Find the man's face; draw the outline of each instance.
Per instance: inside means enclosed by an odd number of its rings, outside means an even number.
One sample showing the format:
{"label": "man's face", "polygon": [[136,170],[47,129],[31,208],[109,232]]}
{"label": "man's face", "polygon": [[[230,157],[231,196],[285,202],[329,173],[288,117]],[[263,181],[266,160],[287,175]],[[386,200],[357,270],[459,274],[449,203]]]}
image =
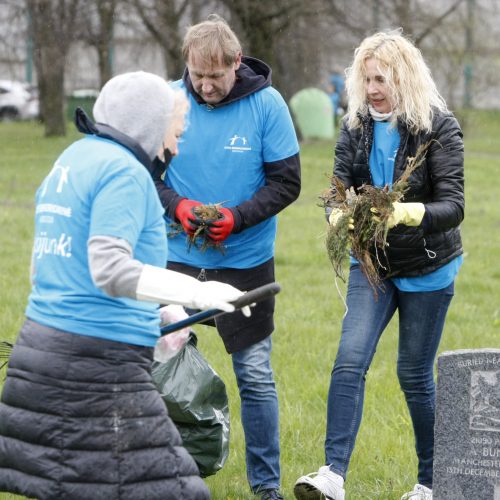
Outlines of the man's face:
{"label": "man's face", "polygon": [[201,59],[198,55],[196,51],[192,51],[189,56],[187,67],[194,89],[207,104],[217,104],[225,98],[233,88],[236,78],[235,72],[239,68],[241,61],[241,52],[237,55],[234,62],[228,66],[224,64],[220,58],[214,60],[209,63]]}

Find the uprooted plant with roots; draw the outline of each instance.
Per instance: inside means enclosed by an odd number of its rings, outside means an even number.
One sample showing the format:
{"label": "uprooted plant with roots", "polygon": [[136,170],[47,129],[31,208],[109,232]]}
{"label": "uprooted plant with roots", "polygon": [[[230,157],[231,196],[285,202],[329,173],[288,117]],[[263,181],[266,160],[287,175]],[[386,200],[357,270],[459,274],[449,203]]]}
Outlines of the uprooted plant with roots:
{"label": "uprooted plant with roots", "polygon": [[[223,254],[225,248],[223,242],[215,241],[210,238],[210,224],[225,217],[219,210],[223,203],[217,203],[215,204],[210,204],[195,206],[193,210],[195,215],[197,216],[197,230],[191,235],[187,235],[188,251],[193,246],[203,251],[209,248],[213,248],[219,251]],[[184,232],[183,226],[178,223],[172,223],[167,237],[174,237]]]}
{"label": "uprooted plant with roots", "polygon": [[392,185],[392,189],[387,186],[381,188],[370,185],[363,185],[357,191],[352,187],[347,190],[342,181],[333,175],[331,179],[331,187],[325,190],[319,197],[323,208],[340,209],[342,213],[336,224],[329,225],[326,238],[326,246],[328,254],[336,275],[345,282],[345,274],[343,268],[344,260],[351,254],[359,263],[362,270],[375,292],[381,281],[378,270],[383,266],[379,258],[380,252],[384,253],[387,245],[388,221],[394,210],[393,203],[402,200],[408,188],[408,180],[411,174],[424,162],[427,151],[432,141],[423,144],[418,148],[414,157],[408,157],[405,169],[401,177]]}

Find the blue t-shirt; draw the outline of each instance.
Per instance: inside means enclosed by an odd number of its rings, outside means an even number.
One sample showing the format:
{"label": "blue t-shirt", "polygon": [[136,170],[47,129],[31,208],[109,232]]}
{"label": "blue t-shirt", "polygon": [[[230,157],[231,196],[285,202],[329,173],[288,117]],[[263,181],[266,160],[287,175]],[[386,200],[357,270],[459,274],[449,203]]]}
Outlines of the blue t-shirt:
{"label": "blue t-shirt", "polygon": [[372,176],[373,185],[377,187],[383,187],[387,185],[392,186],[393,182],[394,168],[394,164],[396,156],[400,143],[400,137],[396,127],[391,127],[389,122],[374,122],[374,134],[372,147],[369,160],[371,176]]}
{"label": "blue t-shirt", "polygon": [[167,255],[166,235],[163,217],[163,210],[150,174],[127,149],[109,140],[87,136],[68,147],[57,160],[36,193],[35,238],[33,251],[34,281],[26,312],[28,318],[45,325],[74,333],[143,346],[154,346],[159,335],[159,317],[157,304],[110,296],[95,286],[90,274],[87,252],[87,240],[94,236],[110,236],[126,240],[133,248],[133,258],[154,266],[165,267]]}
{"label": "blue t-shirt", "polygon": [[[394,172],[394,163],[400,143],[400,137],[396,127],[392,126],[388,122],[374,121],[374,138],[369,160],[370,168],[373,184],[378,187],[383,187],[387,185],[392,187]],[[412,292],[419,292],[440,290],[450,285],[454,280],[463,261],[463,257],[459,256],[437,270],[422,276],[401,278],[397,277],[391,278],[396,287],[401,291]]]}
{"label": "blue t-shirt", "polygon": [[[278,92],[270,86],[249,96],[230,104],[214,108],[198,104],[190,94],[189,124],[179,145],[179,155],[173,159],[165,175],[165,183],[183,197],[207,204],[221,203],[223,207],[233,207],[251,198],[266,182],[263,163],[274,162],[298,154],[299,148],[290,114],[286,104]],[[273,257],[276,232],[276,217],[272,217],[237,234],[231,234],[224,242],[224,253],[210,248],[202,251],[193,247],[189,249],[184,232],[169,240],[169,260],[201,268],[249,268],[257,266]],[[174,86],[184,86],[179,80]],[[174,222],[166,216],[167,224]]]}

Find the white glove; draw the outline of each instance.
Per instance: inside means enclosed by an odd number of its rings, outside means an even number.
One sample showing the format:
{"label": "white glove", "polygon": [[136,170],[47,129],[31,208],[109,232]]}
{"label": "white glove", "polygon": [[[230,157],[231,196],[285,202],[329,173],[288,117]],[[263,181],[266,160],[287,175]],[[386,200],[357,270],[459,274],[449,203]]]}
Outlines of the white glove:
{"label": "white glove", "polygon": [[[182,305],[189,308],[205,310],[214,308],[227,312],[232,312],[236,309],[230,302],[234,301],[244,293],[233,286],[217,281],[211,281],[203,282],[189,276],[173,271],[148,265],[144,265],[137,285],[136,294],[137,299],[151,302]],[[241,308],[244,314],[249,316],[249,308]]]}
{"label": "white glove", "polygon": [[[154,351],[154,360],[161,362],[165,362],[173,357],[182,350],[189,338],[190,330],[189,326],[185,328],[163,336],[158,339]],[[182,306],[172,304],[160,308],[160,319],[162,325],[175,323],[183,320],[189,317]]]}
{"label": "white glove", "polygon": [[[171,304],[160,308],[159,310],[160,314],[160,321],[161,325],[172,324],[183,320],[189,317],[185,310],[182,306],[178,305]],[[189,331],[189,328],[186,329]]]}

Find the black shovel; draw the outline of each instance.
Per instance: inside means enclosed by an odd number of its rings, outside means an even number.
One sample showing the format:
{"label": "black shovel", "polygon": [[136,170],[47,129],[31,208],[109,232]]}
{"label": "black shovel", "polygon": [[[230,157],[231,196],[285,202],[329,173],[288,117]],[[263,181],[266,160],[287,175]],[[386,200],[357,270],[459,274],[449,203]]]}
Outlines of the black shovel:
{"label": "black shovel", "polygon": [[[280,292],[281,288],[279,284],[274,282],[262,286],[245,293],[235,301],[230,303],[235,306],[235,310],[238,310],[246,306],[250,306],[255,303],[262,301],[275,295]],[[163,336],[172,333],[176,331],[198,323],[210,320],[228,312],[217,309],[209,309],[192,315],[185,319],[178,322],[169,324],[161,328],[161,335]]]}

